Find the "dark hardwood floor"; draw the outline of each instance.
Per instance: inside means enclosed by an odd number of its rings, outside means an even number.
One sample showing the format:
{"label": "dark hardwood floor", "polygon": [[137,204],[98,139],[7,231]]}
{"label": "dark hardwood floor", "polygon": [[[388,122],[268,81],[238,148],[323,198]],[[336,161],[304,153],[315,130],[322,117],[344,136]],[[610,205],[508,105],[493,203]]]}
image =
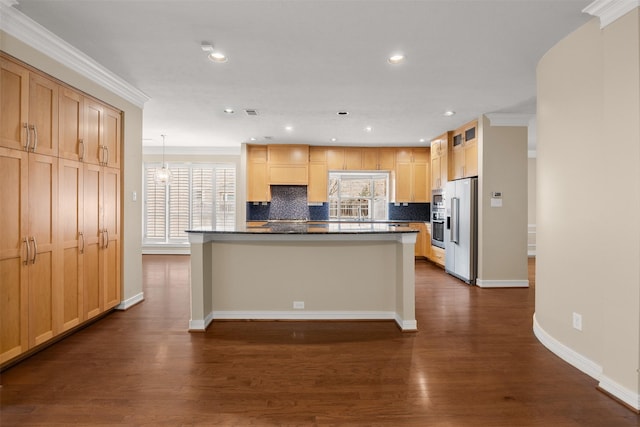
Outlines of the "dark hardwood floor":
{"label": "dark hardwood floor", "polygon": [[[189,258],[185,256],[144,256],[144,302],[125,312],[116,312],[13,367],[0,375],[0,426],[49,425],[266,425],[512,426],[639,426],[640,416],[596,390],[596,382],[550,353],[533,336],[534,289],[481,289],[464,285],[427,261],[416,261],[416,307],[419,332],[403,333],[391,322],[214,322],[206,333],[187,334]],[[533,262],[529,267],[533,284]]]}

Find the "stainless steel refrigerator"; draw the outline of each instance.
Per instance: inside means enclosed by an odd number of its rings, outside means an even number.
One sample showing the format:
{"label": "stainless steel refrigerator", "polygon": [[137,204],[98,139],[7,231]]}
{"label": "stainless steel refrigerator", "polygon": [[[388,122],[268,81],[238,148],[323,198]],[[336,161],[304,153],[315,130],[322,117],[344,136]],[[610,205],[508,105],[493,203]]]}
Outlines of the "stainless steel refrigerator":
{"label": "stainless steel refrigerator", "polygon": [[448,182],[445,187],[445,212],[446,218],[445,241],[445,271],[469,284],[475,284],[477,272],[477,178],[467,178]]}

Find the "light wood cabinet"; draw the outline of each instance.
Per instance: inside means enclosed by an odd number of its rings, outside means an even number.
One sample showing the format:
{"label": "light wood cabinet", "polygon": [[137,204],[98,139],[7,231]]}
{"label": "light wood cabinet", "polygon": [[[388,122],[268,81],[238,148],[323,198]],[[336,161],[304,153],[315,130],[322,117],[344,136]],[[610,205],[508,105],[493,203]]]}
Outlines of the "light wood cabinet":
{"label": "light wood cabinet", "polygon": [[0,58],[0,146],[54,156],[58,156],[58,100],[59,84],[5,58]]}
{"label": "light wood cabinet", "polygon": [[432,190],[437,189],[443,189],[448,179],[448,149],[451,132],[448,132],[431,141],[431,182]]}
{"label": "light wood cabinet", "polygon": [[59,95],[59,156],[66,159],[75,160],[84,160],[83,158],[86,148],[84,144],[84,117],[85,113],[84,106],[84,96],[78,92],[67,88],[61,88]]}
{"label": "light wood cabinet", "polygon": [[82,162],[65,159],[59,159],[59,206],[64,207],[60,211],[58,227],[59,227],[60,245],[59,264],[61,268],[61,288],[58,296],[60,309],[58,315],[61,326],[61,333],[78,325],[86,319],[83,310],[83,254],[85,243],[83,223],[84,207],[84,167]]}
{"label": "light wood cabinet", "polygon": [[341,147],[330,147],[326,149],[327,161],[327,166],[330,171],[337,170],[346,170],[345,155],[345,148]]}
{"label": "light wood cabinet", "polygon": [[478,176],[478,150],[477,146],[478,130],[478,120],[468,123],[453,131],[451,142],[450,157],[449,179],[452,180],[469,177]]}
{"label": "light wood cabinet", "polygon": [[121,300],[120,167],[121,163],[122,125],[121,112],[90,98],[36,70],[0,55],[2,85],[0,89],[0,123],[0,245],[0,361],[3,365],[27,351],[48,341],[57,335],[81,325],[84,321],[116,306]]}
{"label": "light wood cabinet", "polygon": [[378,170],[394,171],[395,165],[396,152],[395,148],[380,148],[376,151],[378,151]]}
{"label": "light wood cabinet", "polygon": [[395,166],[395,149],[391,148],[363,147],[327,147],[327,164],[329,170],[367,171],[380,170],[393,170]]}
{"label": "light wood cabinet", "polygon": [[55,320],[57,287],[59,283],[57,277],[58,232],[57,227],[58,201],[57,158],[23,151],[0,148],[0,157],[2,164],[0,171],[0,199],[3,207],[0,222],[3,232],[0,247],[0,274],[2,285],[0,336],[2,340],[0,347],[0,364],[52,338],[58,331],[59,327]]}
{"label": "light wood cabinet", "polygon": [[[410,223],[408,227],[419,230],[419,232],[416,237],[416,241],[414,253],[415,257],[427,257],[427,249],[429,246],[427,243],[427,237],[428,233],[427,226],[424,222],[418,222],[414,223]],[[430,239],[429,242],[430,245]]]}
{"label": "light wood cabinet", "polygon": [[323,147],[317,147],[311,146],[309,149],[309,179],[307,191],[307,198],[309,202],[328,202],[328,178],[327,155],[327,150]]}
{"label": "light wood cabinet", "polygon": [[308,169],[309,147],[305,145],[267,145],[268,155],[268,181],[270,185],[308,185]]}
{"label": "light wood cabinet", "polygon": [[431,246],[431,251],[430,260],[439,265],[443,267],[444,267],[445,261],[445,250],[439,247],[435,246]]}
{"label": "light wood cabinet", "polygon": [[395,202],[405,202],[426,203],[430,201],[430,193],[429,152],[428,148],[404,148],[396,150],[395,185]]}
{"label": "light wood cabinet", "polygon": [[267,145],[247,145],[247,200],[251,202],[263,202],[270,201],[270,189],[268,180],[267,159]]}

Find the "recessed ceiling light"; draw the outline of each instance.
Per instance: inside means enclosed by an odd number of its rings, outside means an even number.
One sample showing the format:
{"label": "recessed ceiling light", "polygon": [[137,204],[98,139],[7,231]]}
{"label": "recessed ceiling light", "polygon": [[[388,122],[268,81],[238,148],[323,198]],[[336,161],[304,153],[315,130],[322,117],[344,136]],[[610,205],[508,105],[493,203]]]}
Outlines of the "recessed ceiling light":
{"label": "recessed ceiling light", "polygon": [[228,61],[228,59],[223,53],[214,51],[209,54],[208,57],[211,61],[218,63],[224,63]]}
{"label": "recessed ceiling light", "polygon": [[424,138],[420,138],[419,141],[420,143],[424,143],[425,141],[425,139]]}
{"label": "recessed ceiling light", "polygon": [[391,64],[398,64],[402,63],[405,59],[405,56],[402,54],[394,54],[388,58],[387,62]]}
{"label": "recessed ceiling light", "polygon": [[364,128],[364,131],[369,132],[371,132],[373,130],[371,126],[368,126]]}
{"label": "recessed ceiling light", "polygon": [[287,131],[292,131],[293,129],[293,127],[291,126],[286,126],[285,129]]}
{"label": "recessed ceiling light", "polygon": [[250,140],[252,141],[256,141],[256,138],[255,137],[251,137]]}
{"label": "recessed ceiling light", "polygon": [[332,142],[336,142],[337,140],[337,138],[333,137],[335,138],[331,138],[330,141]]}
{"label": "recessed ceiling light", "polygon": [[443,113],[444,116],[450,117],[456,114],[455,111],[449,110]]}
{"label": "recessed ceiling light", "polygon": [[233,114],[235,111],[231,108],[226,108],[225,107],[224,112],[228,114]]}
{"label": "recessed ceiling light", "polygon": [[338,110],[337,115],[345,116],[349,114],[349,112],[347,111],[339,111]]}

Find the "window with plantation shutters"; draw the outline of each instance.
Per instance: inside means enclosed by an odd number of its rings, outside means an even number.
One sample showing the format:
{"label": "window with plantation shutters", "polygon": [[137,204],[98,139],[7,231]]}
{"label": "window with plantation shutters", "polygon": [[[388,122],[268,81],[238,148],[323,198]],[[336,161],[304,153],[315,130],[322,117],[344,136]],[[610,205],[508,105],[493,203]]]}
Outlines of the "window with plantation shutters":
{"label": "window with plantation shutters", "polygon": [[189,168],[184,167],[170,168],[172,175],[171,181],[169,185],[169,201],[168,205],[169,213],[169,240],[176,241],[181,240],[186,241],[188,237],[184,230],[190,229],[189,224],[190,201],[189,192],[189,178],[190,172]]}
{"label": "window with plantation shutters", "polygon": [[235,204],[236,174],[235,165],[175,164],[167,164],[171,172],[171,181],[168,186],[156,184],[153,176],[160,164],[145,164],[145,182],[144,243],[149,244],[178,244],[188,242],[188,236],[185,230],[203,228],[232,229],[235,225]]}
{"label": "window with plantation shutters", "polygon": [[165,220],[166,216],[166,193],[167,187],[163,185],[157,185],[154,180],[154,177],[157,167],[147,167],[145,170],[145,223],[144,234],[145,240],[152,241],[159,241],[164,242],[166,239],[166,224]]}
{"label": "window with plantation shutters", "polygon": [[216,228],[226,230],[233,229],[235,224],[235,174],[235,168],[218,168],[216,171],[216,207],[215,211],[216,223]]}

